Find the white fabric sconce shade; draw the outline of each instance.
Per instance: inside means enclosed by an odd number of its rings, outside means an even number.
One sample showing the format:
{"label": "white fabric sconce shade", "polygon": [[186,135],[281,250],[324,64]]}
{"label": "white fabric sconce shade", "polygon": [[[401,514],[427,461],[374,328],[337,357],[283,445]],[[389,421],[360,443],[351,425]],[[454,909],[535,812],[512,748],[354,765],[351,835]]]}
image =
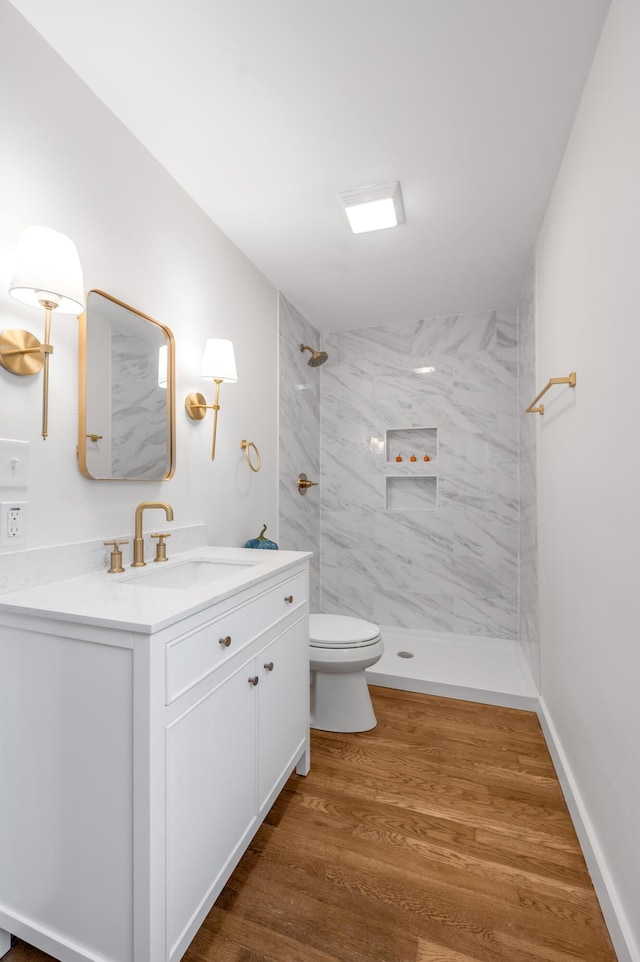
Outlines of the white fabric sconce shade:
{"label": "white fabric sconce shade", "polygon": [[9,292],[14,298],[33,307],[40,308],[44,299],[55,303],[55,309],[62,314],[78,314],[84,312],[84,287],[81,265],[75,245],[66,235],[45,226],[30,226],[23,231],[18,244],[15,269],[10,283]]}
{"label": "white fabric sconce shade", "polygon": [[233,344],[229,339],[209,338],[206,343],[203,356],[200,375],[200,379],[212,379],[217,381],[234,382],[238,380]]}
{"label": "white fabric sconce shade", "polygon": [[44,341],[40,342],[32,333],[22,330],[4,331],[0,337],[0,364],[12,373],[23,376],[35,374],[43,370],[42,439],[48,437],[48,405],[49,359],[54,350],[50,342],[51,312],[55,310],[62,314],[80,315],[85,309],[84,286],[81,265],[75,245],[66,235],[45,226],[30,226],[23,231],[18,243],[15,267],[8,291],[16,300],[45,311]]}

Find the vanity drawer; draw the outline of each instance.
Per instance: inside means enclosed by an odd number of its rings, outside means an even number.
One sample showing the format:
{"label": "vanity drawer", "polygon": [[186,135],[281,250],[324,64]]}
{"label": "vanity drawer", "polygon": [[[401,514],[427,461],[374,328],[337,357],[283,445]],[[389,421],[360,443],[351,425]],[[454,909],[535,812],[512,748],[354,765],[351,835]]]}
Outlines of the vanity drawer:
{"label": "vanity drawer", "polygon": [[307,601],[307,572],[300,572],[294,576],[282,581],[266,590],[258,591],[256,596],[240,604],[228,608],[216,615],[216,607],[211,610],[211,620],[173,640],[166,646],[166,705],[170,703],[244,648],[271,626],[287,616],[291,612]]}

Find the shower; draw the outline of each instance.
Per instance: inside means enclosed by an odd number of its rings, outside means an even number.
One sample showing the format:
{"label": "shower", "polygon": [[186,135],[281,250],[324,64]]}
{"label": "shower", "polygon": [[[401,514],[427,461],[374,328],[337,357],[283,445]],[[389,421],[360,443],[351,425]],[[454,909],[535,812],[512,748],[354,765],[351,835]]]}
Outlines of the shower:
{"label": "shower", "polygon": [[328,353],[321,351],[314,351],[313,348],[307,345],[301,344],[300,347],[300,351],[307,351],[311,352],[311,356],[308,361],[308,365],[314,367],[320,366],[322,364],[328,359]]}

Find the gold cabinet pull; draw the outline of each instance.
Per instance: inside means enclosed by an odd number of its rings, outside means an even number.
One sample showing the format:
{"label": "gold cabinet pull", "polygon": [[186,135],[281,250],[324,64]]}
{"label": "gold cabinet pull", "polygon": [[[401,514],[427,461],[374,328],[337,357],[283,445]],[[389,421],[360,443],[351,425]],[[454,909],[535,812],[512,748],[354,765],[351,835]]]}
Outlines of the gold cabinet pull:
{"label": "gold cabinet pull", "polygon": [[269,672],[273,671],[274,665],[273,661],[266,663],[265,662],[264,667]]}
{"label": "gold cabinet pull", "polygon": [[259,677],[257,676],[250,676],[248,680],[250,685],[254,686],[254,687],[258,685],[259,681]]}
{"label": "gold cabinet pull", "polygon": [[294,599],[292,594],[284,597],[284,601],[289,604],[292,604]]}
{"label": "gold cabinet pull", "polygon": [[232,641],[231,636],[227,635],[227,636],[220,638],[219,641],[220,645],[221,645],[226,648],[230,646]]}

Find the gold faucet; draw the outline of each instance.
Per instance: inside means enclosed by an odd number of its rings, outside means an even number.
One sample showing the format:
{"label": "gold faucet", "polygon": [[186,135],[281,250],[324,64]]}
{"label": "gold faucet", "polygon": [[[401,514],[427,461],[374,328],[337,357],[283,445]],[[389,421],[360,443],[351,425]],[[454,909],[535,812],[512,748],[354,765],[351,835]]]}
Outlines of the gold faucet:
{"label": "gold faucet", "polygon": [[164,509],[167,521],[172,521],[174,517],[172,508],[169,504],[161,502],[143,502],[138,505],[135,511],[135,534],[133,546],[133,558],[132,567],[136,567],[145,566],[144,555],[144,540],[142,534],[142,516],[145,509],[152,508]]}

